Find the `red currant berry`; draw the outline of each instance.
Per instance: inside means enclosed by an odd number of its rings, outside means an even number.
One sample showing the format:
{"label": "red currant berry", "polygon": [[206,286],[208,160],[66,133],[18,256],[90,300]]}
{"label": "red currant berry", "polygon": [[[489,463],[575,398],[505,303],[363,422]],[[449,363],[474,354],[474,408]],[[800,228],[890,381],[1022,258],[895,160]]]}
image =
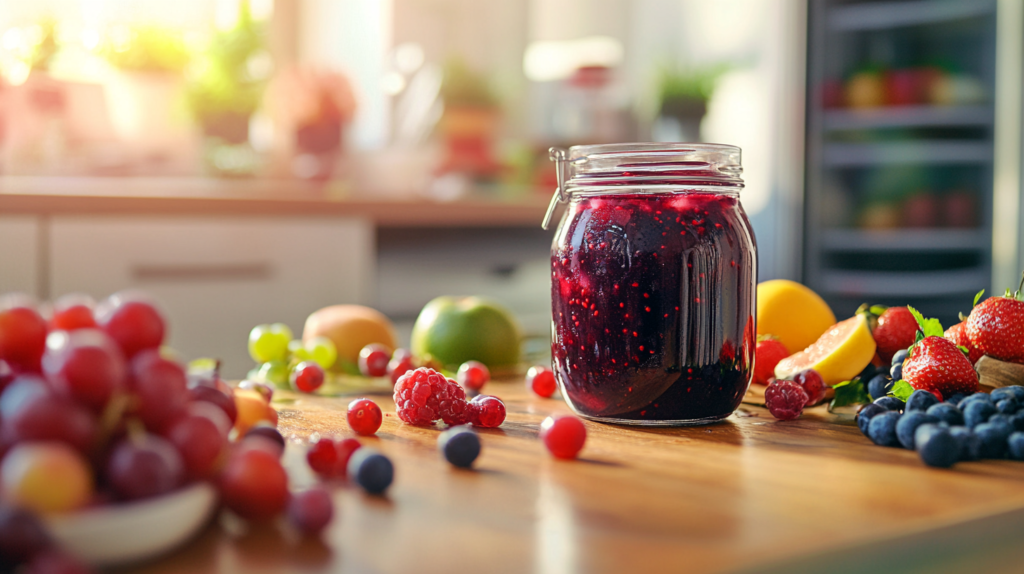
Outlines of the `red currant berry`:
{"label": "red currant berry", "polygon": [[496,397],[487,395],[479,395],[472,400],[472,405],[474,408],[474,417],[472,421],[474,425],[484,428],[496,428],[502,424],[506,416],[506,409],[504,403]]}
{"label": "red currant berry", "polygon": [[362,445],[357,439],[351,438],[346,438],[335,443],[336,451],[336,464],[333,472],[333,476],[343,478],[347,477],[347,468],[350,459],[355,452],[360,449]]}
{"label": "red currant berry", "polygon": [[313,536],[319,535],[322,530],[329,524],[333,517],[333,502],[328,491],[320,487],[315,487],[293,496],[288,504],[287,515],[290,522],[300,532],[306,535]]}
{"label": "red currant berry", "polygon": [[287,474],[278,458],[268,451],[257,448],[239,449],[230,457],[221,476],[220,485],[223,503],[230,509],[247,520],[265,520],[273,518],[280,514],[286,507],[289,495]]}
{"label": "red currant berry", "polygon": [[779,420],[790,420],[799,417],[808,401],[807,393],[802,386],[792,381],[784,380],[776,380],[767,386],[765,393],[765,400],[766,406],[772,415]]}
{"label": "red currant berry", "polygon": [[308,393],[313,393],[323,384],[325,376],[323,368],[317,363],[313,361],[304,361],[295,366],[291,373],[290,381],[293,388],[298,391]]}
{"label": "red currant berry", "polygon": [[311,469],[320,476],[326,478],[332,477],[337,463],[338,452],[335,443],[331,438],[323,437],[316,442],[311,444],[307,452],[307,461]]}
{"label": "red currant berry", "polygon": [[[407,372],[414,369],[414,363],[411,355],[403,354],[401,356],[397,350],[395,355],[388,364],[387,373],[390,377],[393,385],[397,383],[398,379]],[[404,349],[399,349],[399,351],[404,351]]]}
{"label": "red currant berry", "polygon": [[533,366],[528,371],[526,377],[526,384],[529,389],[540,397],[548,398],[552,396],[556,390],[557,386],[554,374],[549,368],[541,366]]}
{"label": "red currant berry", "polygon": [[812,369],[798,373],[792,381],[803,387],[808,396],[805,406],[809,407],[819,403],[825,398],[827,388],[818,372]]}
{"label": "red currant berry", "polygon": [[370,377],[381,377],[386,375],[388,371],[387,367],[390,360],[390,350],[384,345],[377,343],[373,343],[362,348],[359,354],[358,363],[359,370],[363,376]]}
{"label": "red currant berry", "polygon": [[363,435],[373,435],[380,428],[382,421],[382,413],[379,407],[371,400],[364,398],[354,400],[349,404],[347,412],[347,420],[350,427],[354,432]]}
{"label": "red currant berry", "polygon": [[573,416],[563,415],[565,416],[550,416],[543,421],[540,428],[540,437],[544,442],[549,451],[557,458],[566,459],[576,458],[579,452],[583,448],[586,438],[586,428],[581,420]]}
{"label": "red currant berry", "polygon": [[486,365],[478,361],[469,361],[462,364],[459,368],[457,374],[457,380],[460,385],[467,390],[478,391],[490,380],[490,375],[489,370]]}

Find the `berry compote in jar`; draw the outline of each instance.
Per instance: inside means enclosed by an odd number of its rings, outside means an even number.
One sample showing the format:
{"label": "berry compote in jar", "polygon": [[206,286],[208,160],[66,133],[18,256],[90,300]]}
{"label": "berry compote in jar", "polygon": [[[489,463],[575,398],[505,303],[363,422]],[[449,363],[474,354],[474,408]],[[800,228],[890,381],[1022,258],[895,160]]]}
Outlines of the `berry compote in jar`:
{"label": "berry compote in jar", "polygon": [[598,421],[640,425],[684,425],[710,423],[728,416],[737,408],[751,381],[755,341],[756,250],[753,232],[739,200],[742,185],[739,148],[725,145],[660,143],[575,146],[567,150],[551,149],[560,182],[544,222],[546,227],[558,202],[568,204],[551,247],[552,357],[560,390],[574,412]]}

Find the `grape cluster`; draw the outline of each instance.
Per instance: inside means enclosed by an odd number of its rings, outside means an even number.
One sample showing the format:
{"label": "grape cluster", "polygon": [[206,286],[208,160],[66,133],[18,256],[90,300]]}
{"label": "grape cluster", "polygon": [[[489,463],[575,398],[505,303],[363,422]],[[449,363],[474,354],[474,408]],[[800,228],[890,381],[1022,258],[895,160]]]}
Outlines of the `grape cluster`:
{"label": "grape cluster", "polygon": [[[182,364],[160,353],[166,331],[165,318],[154,304],[141,294],[118,293],[96,305],[81,295],[62,298],[45,309],[22,297],[9,296],[0,301],[0,500],[0,533],[35,520],[34,514],[73,511],[85,505],[106,502],[117,504],[164,495],[194,481],[213,480],[219,485],[225,506],[246,519],[261,520],[284,514],[290,497],[287,476],[280,461],[284,440],[276,430],[277,414],[270,404],[271,389],[253,384],[237,391],[220,379],[216,370],[189,375]],[[12,550],[0,542],[0,565],[30,564],[41,555],[52,561],[72,560],[60,554],[44,550],[52,545],[35,542],[40,551]],[[322,522],[324,511],[319,509],[319,519],[304,522],[304,528]]]}

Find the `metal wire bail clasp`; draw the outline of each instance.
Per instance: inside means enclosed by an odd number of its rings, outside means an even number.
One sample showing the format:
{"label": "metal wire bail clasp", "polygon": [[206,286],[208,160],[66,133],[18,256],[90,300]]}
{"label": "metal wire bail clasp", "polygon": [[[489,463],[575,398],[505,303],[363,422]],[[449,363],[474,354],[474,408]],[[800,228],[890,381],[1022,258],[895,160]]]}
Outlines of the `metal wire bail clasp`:
{"label": "metal wire bail clasp", "polygon": [[558,204],[567,202],[567,195],[565,191],[567,163],[567,154],[566,150],[552,146],[549,150],[549,159],[555,163],[557,187],[548,207],[542,223],[542,229],[547,230],[556,208]]}

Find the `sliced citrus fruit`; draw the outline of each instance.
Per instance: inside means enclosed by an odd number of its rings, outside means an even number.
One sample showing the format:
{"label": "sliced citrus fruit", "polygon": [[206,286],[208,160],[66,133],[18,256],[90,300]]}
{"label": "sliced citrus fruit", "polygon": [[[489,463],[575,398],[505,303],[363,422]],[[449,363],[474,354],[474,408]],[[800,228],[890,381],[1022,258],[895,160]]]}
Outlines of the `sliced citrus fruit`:
{"label": "sliced citrus fruit", "polygon": [[791,354],[804,349],[813,343],[836,322],[836,317],[826,302],[815,292],[802,284],[787,280],[769,280],[757,285],[757,334],[762,335],[771,335],[780,340]]}
{"label": "sliced citrus fruit", "polygon": [[819,337],[818,340],[805,349],[780,361],[774,370],[777,379],[790,379],[798,373],[812,368],[819,373],[826,384],[832,385],[851,379],[862,371],[871,361],[875,355],[876,345],[871,333],[866,316],[861,314],[835,324]]}

